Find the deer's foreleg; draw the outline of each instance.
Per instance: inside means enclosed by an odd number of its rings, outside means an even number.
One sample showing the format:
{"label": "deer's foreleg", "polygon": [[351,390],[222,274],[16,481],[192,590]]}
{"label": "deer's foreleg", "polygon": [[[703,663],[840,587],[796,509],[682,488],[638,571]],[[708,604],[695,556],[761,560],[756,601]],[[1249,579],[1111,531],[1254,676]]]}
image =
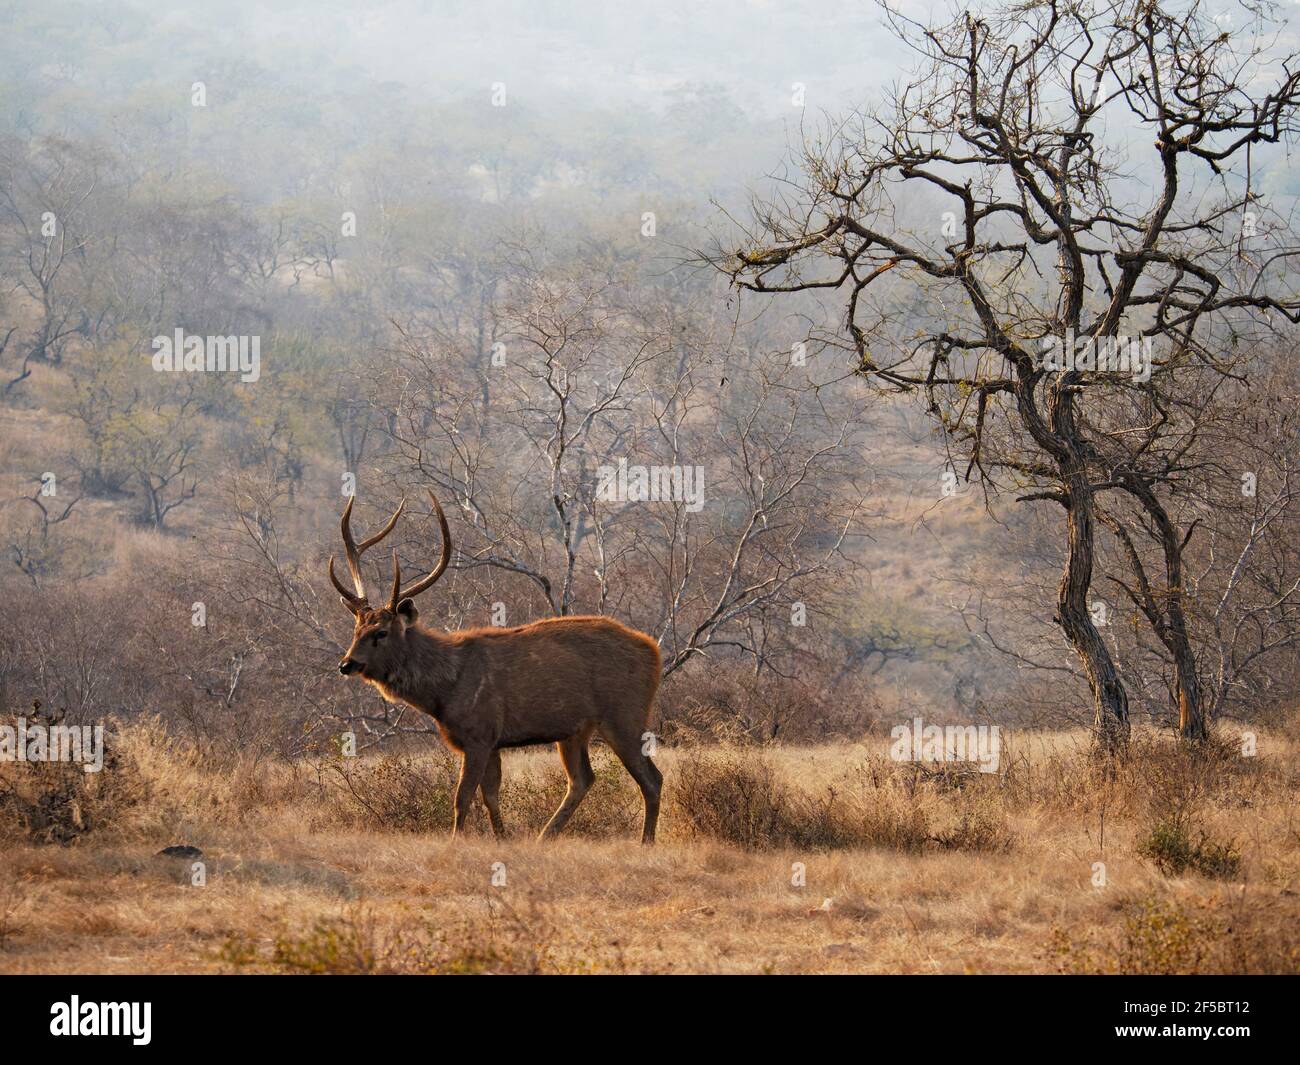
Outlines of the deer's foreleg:
{"label": "deer's foreleg", "polygon": [[454,802],[454,813],[453,836],[460,833],[470,810],[474,794],[480,786],[494,752],[490,750],[474,749],[467,749],[463,752],[460,776]]}

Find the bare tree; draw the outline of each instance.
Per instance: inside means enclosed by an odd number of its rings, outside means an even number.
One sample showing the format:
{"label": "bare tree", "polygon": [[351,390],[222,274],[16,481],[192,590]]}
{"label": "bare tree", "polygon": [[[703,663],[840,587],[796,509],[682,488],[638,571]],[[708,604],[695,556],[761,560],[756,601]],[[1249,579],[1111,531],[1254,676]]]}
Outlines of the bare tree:
{"label": "bare tree", "polygon": [[[743,289],[765,293],[826,289],[846,293],[845,329],[824,336],[828,344],[848,344],[858,373],[883,387],[919,393],[966,469],[988,487],[1058,504],[1064,511],[1065,556],[1054,616],[1076,654],[1091,687],[1097,728],[1107,750],[1121,747],[1128,731],[1128,699],[1110,649],[1090,617],[1099,491],[1125,491],[1152,512],[1153,475],[1134,461],[1099,478],[1097,430],[1161,436],[1161,422],[1119,427],[1113,414],[1128,393],[1141,393],[1149,411],[1177,369],[1191,363],[1222,375],[1243,374],[1258,332],[1300,317],[1300,303],[1285,293],[1280,272],[1293,253],[1280,226],[1267,231],[1251,255],[1242,255],[1236,226],[1246,211],[1263,212],[1248,177],[1252,150],[1293,134],[1300,76],[1259,34],[1267,13],[1247,5],[1250,26],[1224,31],[1198,5],[1046,0],[925,28],[885,6],[889,26],[921,59],[921,69],[881,105],[807,142],[801,179],[767,202],[755,202],[755,220],[739,249],[710,256]],[[1191,673],[1182,675],[1180,698],[1193,697]],[[1148,168],[1127,178],[1145,147]]]}
{"label": "bare tree", "polygon": [[1300,556],[1293,532],[1300,509],[1295,455],[1300,452],[1293,371],[1261,372],[1247,389],[1218,378],[1171,393],[1158,409],[1147,411],[1147,424],[1162,424],[1161,436],[1128,432],[1108,438],[1109,468],[1118,472],[1125,491],[1099,509],[1099,517],[1115,537],[1118,557],[1105,566],[1107,578],[1148,624],[1158,643],[1134,648],[1170,665],[1181,733],[1198,738],[1233,695],[1253,690],[1281,653],[1300,639]]}
{"label": "bare tree", "polygon": [[0,267],[12,287],[36,309],[36,325],[30,337],[20,346],[21,360],[15,374],[4,383],[6,397],[31,375],[33,362],[60,363],[67,339],[88,329],[87,311],[70,276],[85,258],[90,239],[83,227],[86,203],[98,185],[97,161],[63,141],[50,138],[27,147],[9,141],[0,148],[0,245],[5,259]]}
{"label": "bare tree", "polygon": [[51,539],[52,530],[70,518],[73,510],[82,497],[80,492],[66,502],[58,501],[48,504],[39,487],[31,496],[24,496],[13,502],[30,503],[39,514],[36,525],[12,536],[9,547],[14,564],[26,577],[38,592],[45,579],[55,569],[59,552]]}

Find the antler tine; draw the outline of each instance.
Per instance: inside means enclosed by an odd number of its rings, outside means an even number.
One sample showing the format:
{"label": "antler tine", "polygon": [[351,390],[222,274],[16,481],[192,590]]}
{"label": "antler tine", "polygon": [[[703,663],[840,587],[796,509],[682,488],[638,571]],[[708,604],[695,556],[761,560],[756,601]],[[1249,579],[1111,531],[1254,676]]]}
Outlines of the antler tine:
{"label": "antler tine", "polygon": [[388,606],[389,611],[395,613],[399,601],[401,597],[400,590],[401,575],[397,551],[393,548],[392,553],[392,564],[393,574],[391,590]]}
{"label": "antler tine", "polygon": [[378,543],[391,532],[403,512],[406,501],[403,497],[393,515],[381,530],[361,543],[358,548],[359,553]]}
{"label": "antler tine", "polygon": [[334,565],[334,557],[330,556],[328,567],[328,572],[331,582],[339,593],[344,605],[354,614],[358,614],[366,605],[365,597],[358,597],[344,587],[335,574]]}
{"label": "antler tine", "polygon": [[346,559],[355,589],[355,596],[364,602],[366,597],[360,566],[359,553],[350,529],[350,518],[355,499],[354,495],[349,497],[342,515],[341,524],[341,532],[346,554]]}
{"label": "antler tine", "polygon": [[445,515],[438,501],[431,490],[427,490],[439,522],[442,542],[442,552],[439,562],[431,573],[405,590],[400,591],[393,600],[393,609],[401,599],[414,597],[433,585],[443,574],[447,567],[451,557],[452,545],[449,528]]}

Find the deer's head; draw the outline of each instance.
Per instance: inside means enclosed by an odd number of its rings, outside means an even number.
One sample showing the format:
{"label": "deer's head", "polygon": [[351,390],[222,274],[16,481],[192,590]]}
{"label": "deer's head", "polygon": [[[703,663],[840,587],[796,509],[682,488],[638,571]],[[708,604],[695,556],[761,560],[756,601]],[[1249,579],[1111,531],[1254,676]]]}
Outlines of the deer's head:
{"label": "deer's head", "polygon": [[361,553],[379,542],[392,531],[403,511],[405,500],[379,532],[357,544],[351,534],[350,519],[353,503],[351,497],[343,511],[341,528],[347,563],[355,590],[350,592],[336,577],[333,556],[329,560],[329,576],[344,605],[354,616],[354,632],[351,646],[339,663],[339,672],[345,675],[359,673],[364,679],[381,680],[394,674],[393,668],[405,654],[404,641],[407,628],[417,617],[414,597],[432,586],[444,572],[450,559],[452,547],[448,525],[440,504],[430,491],[430,497],[440,525],[442,552],[438,563],[428,575],[405,589],[401,585],[401,574],[396,549],[392,553],[392,584],[387,602],[381,608],[370,605],[364,586],[360,563]]}

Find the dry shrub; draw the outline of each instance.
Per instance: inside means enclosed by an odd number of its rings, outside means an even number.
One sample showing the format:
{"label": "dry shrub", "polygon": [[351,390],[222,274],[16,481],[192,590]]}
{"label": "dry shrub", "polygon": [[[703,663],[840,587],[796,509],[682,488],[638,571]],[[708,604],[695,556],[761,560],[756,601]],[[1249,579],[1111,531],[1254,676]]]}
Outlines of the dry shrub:
{"label": "dry shrub", "polygon": [[[151,798],[151,786],[131,756],[118,748],[116,722],[105,725],[102,768],[95,772],[87,772],[81,763],[54,761],[0,763],[0,836],[43,844],[71,844],[92,833],[120,831],[131,814]],[[61,716],[44,714],[37,702],[30,717],[29,726],[48,727],[61,721]],[[17,727],[16,715],[5,722]]]}
{"label": "dry shrub", "polygon": [[410,755],[386,756],[375,759],[341,759],[328,765],[326,776],[334,784],[333,795],[338,812],[344,819],[371,827],[404,832],[445,832],[451,827],[454,795],[458,778],[458,769],[453,759],[443,751],[420,757]]}
{"label": "dry shrub", "polygon": [[1180,875],[1189,870],[1210,878],[1231,879],[1241,870],[1241,855],[1234,841],[1215,840],[1201,825],[1207,807],[1248,805],[1261,779],[1266,777],[1257,758],[1244,758],[1237,740],[1219,735],[1193,745],[1145,742],[1131,757],[1125,771],[1147,809],[1152,824],[1138,844],[1136,853],[1153,861],[1164,875]]}
{"label": "dry shrub", "polygon": [[720,839],[751,850],[786,846],[812,848],[876,847],[916,852],[930,845],[949,850],[1006,852],[1014,843],[1005,815],[991,790],[970,782],[967,789],[952,797],[946,777],[921,780],[905,766],[873,759],[868,768],[838,787],[828,785],[824,792],[810,793],[782,781],[765,752],[726,750],[718,752],[690,752],[676,764],[670,796],[676,814],[692,835]]}
{"label": "dry shrub", "polygon": [[327,804],[330,790],[323,785],[320,766],[305,762],[292,762],[276,757],[262,757],[255,751],[235,761],[211,758],[210,749],[187,736],[177,736],[160,717],[139,718],[115,727],[109,737],[107,751],[131,767],[132,775],[147,787],[147,800],[135,805],[115,822],[115,837],[162,844],[189,842],[201,845],[217,826],[263,825],[270,818],[281,814],[300,823],[319,824],[324,817],[338,824],[341,816]]}
{"label": "dry shrub", "polygon": [[322,975],[333,974],[373,974],[389,971],[387,957],[401,946],[401,932],[382,933],[372,919],[364,915],[317,920],[305,934],[295,936],[284,933],[276,936],[271,959],[272,964],[294,972]]}
{"label": "dry shrub", "polygon": [[752,752],[742,755],[732,749],[718,754],[689,753],[678,762],[671,792],[673,806],[693,834],[727,841],[747,849],[810,845],[810,809],[779,780],[772,766],[762,753]]}
{"label": "dry shrub", "polygon": [[884,758],[868,759],[854,784],[845,790],[850,824],[848,835],[856,845],[912,851],[933,847],[943,850],[1004,854],[1016,846],[1007,815],[1008,801],[999,777],[952,765],[930,767],[917,763],[900,763]]}
{"label": "dry shrub", "polygon": [[1053,950],[1063,971],[1078,974],[1116,973],[1126,975],[1190,975],[1202,973],[1217,949],[1225,928],[1217,920],[1188,910],[1176,902],[1147,897],[1128,907],[1118,941],[1099,948],[1077,943],[1059,928],[1054,933]]}
{"label": "dry shrub", "polygon": [[1081,941],[1059,928],[1053,930],[1050,952],[1055,956],[1060,971],[1074,974],[1185,975],[1232,973],[1251,974],[1295,973],[1300,967],[1300,932],[1275,901],[1256,896],[1248,902],[1243,892],[1235,901],[1214,897],[1184,902],[1153,896],[1140,897],[1124,907],[1123,922],[1118,932],[1090,930]]}
{"label": "dry shrub", "polygon": [[1015,837],[1010,828],[1005,812],[984,796],[967,799],[961,806],[951,824],[940,829],[930,837],[941,849],[981,853],[1007,853],[1015,847]]}
{"label": "dry shrub", "polygon": [[1247,806],[1276,794],[1277,789],[1294,787],[1294,782],[1279,776],[1267,759],[1243,756],[1239,738],[1227,733],[1193,744],[1180,743],[1168,736],[1140,732],[1131,739],[1126,755],[1116,762],[1097,758],[1084,748],[1051,754],[1036,765],[1025,759],[1011,759],[1005,775],[1007,785],[1021,802],[1042,805],[1063,813],[1093,816],[1111,807],[1131,812],[1146,811],[1154,820],[1210,803]]}
{"label": "dry shrub", "polygon": [[1151,859],[1165,876],[1180,875],[1189,869],[1209,878],[1230,879],[1238,874],[1241,864],[1241,856],[1234,841],[1220,842],[1210,837],[1208,833],[1191,825],[1187,816],[1176,815],[1157,821],[1138,846],[1137,853],[1141,856]]}
{"label": "dry shrub", "polygon": [[1123,770],[1130,787],[1146,800],[1149,809],[1155,816],[1166,816],[1212,802],[1238,806],[1258,789],[1259,785],[1272,783],[1259,758],[1243,756],[1239,739],[1221,734],[1194,744],[1163,741],[1156,737],[1143,737],[1131,751]]}
{"label": "dry shrub", "polygon": [[855,845],[911,852],[921,851],[931,839],[931,813],[926,804],[918,801],[901,788],[888,787],[875,789],[854,796],[854,841]]}

